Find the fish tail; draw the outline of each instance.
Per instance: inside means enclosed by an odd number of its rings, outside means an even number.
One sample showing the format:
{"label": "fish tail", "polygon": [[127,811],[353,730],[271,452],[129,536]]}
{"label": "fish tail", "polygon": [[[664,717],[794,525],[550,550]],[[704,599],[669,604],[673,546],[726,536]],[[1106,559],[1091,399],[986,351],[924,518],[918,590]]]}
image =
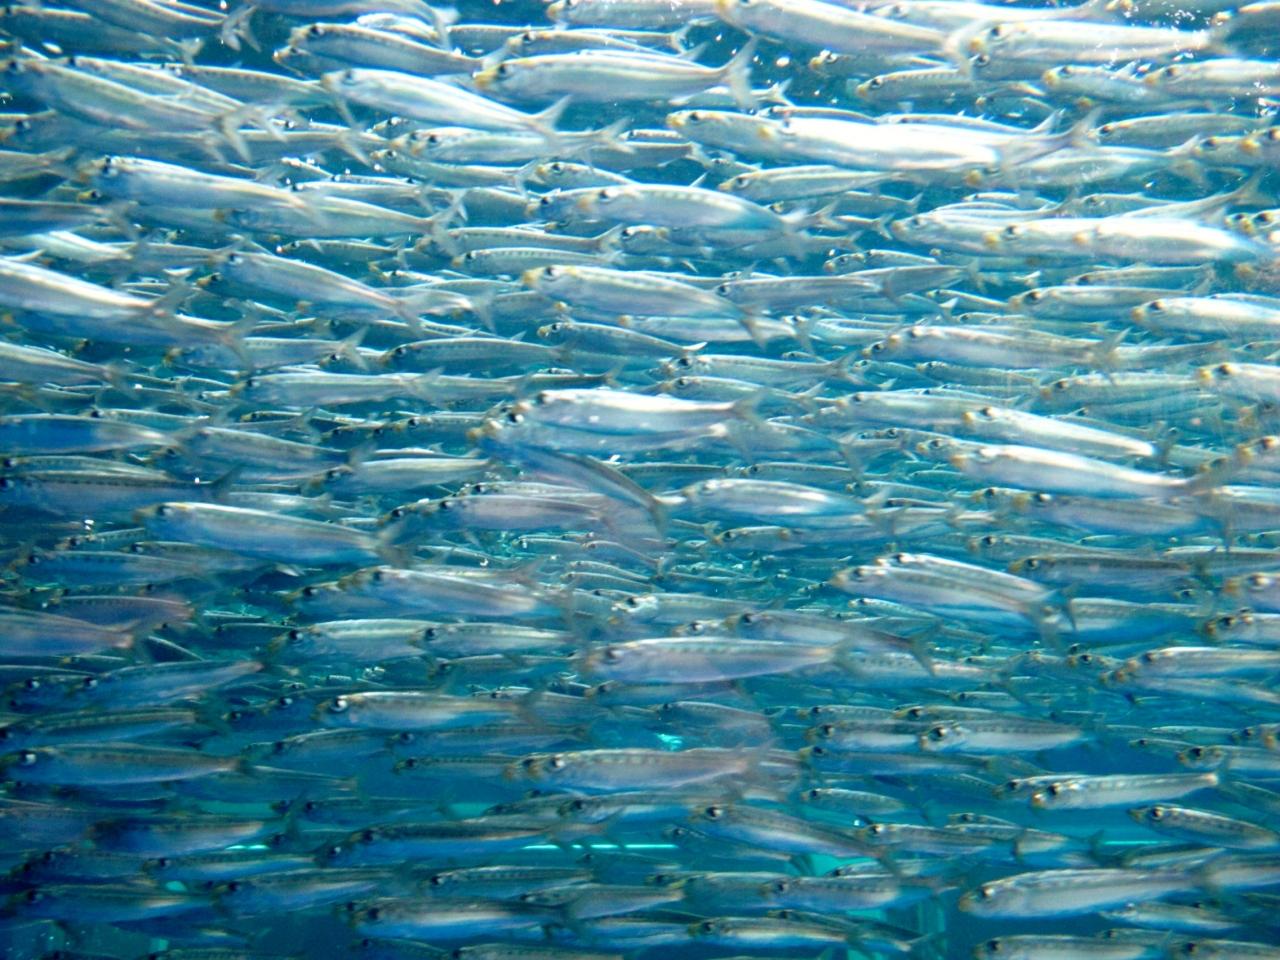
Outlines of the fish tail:
{"label": "fish tail", "polygon": [[563,114],[572,101],[572,95],[567,95],[547,108],[530,116],[530,125],[533,130],[543,136],[547,142],[548,149],[557,150],[562,146],[561,137],[556,127]]}
{"label": "fish tail", "polygon": [[261,47],[251,30],[250,23],[253,14],[257,9],[256,5],[251,2],[245,4],[224,19],[220,28],[220,41],[233,51],[239,51],[243,40],[253,51],[260,51]]}
{"label": "fish tail", "polygon": [[751,86],[751,66],[757,49],[757,40],[753,36],[721,70],[724,80],[738,105],[745,110],[754,110],[757,105]]}

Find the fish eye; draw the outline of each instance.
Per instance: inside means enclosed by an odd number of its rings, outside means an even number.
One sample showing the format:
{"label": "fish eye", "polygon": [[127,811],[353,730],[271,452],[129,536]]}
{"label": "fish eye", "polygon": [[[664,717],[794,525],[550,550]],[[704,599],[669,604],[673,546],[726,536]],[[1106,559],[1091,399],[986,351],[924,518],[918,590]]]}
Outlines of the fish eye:
{"label": "fish eye", "polygon": [[619,663],[623,658],[623,654],[617,647],[606,647],[603,653],[603,658],[610,663]]}
{"label": "fish eye", "polygon": [[1064,65],[1057,71],[1060,76],[1072,76],[1074,72],[1073,68],[1069,65]]}
{"label": "fish eye", "polygon": [[1002,952],[1003,947],[1002,942],[998,939],[992,939],[984,944],[984,947],[987,952],[994,953]]}
{"label": "fish eye", "polygon": [[545,266],[541,272],[543,277],[546,279],[556,279],[559,275],[560,271],[554,266]]}
{"label": "fish eye", "polygon": [[500,63],[495,70],[496,75],[500,77],[508,77],[511,72],[509,64],[505,63]]}
{"label": "fish eye", "polygon": [[343,696],[338,696],[333,699],[328,708],[331,713],[342,713],[349,709],[349,700]]}
{"label": "fish eye", "polygon": [[996,892],[994,887],[991,885],[984,885],[978,889],[979,895],[983,900],[988,900],[994,897]]}
{"label": "fish eye", "polygon": [[1038,303],[1043,299],[1044,295],[1040,290],[1030,290],[1024,296],[1024,301],[1028,303]]}
{"label": "fish eye", "polygon": [[548,758],[547,765],[551,770],[562,770],[566,765],[565,759],[562,755],[556,754]]}
{"label": "fish eye", "polygon": [[621,194],[621,190],[615,187],[607,187],[598,191],[597,196],[597,201],[606,203],[618,198]]}
{"label": "fish eye", "polygon": [[1147,309],[1151,312],[1162,312],[1165,308],[1165,304],[1160,300],[1150,302],[1147,306]]}
{"label": "fish eye", "polygon": [[1021,235],[1022,229],[1017,225],[1013,224],[1006,226],[1002,232],[1006,238],[1016,238]]}
{"label": "fish eye", "polygon": [[717,805],[712,805],[704,808],[704,814],[708,819],[715,820],[720,819],[724,813],[724,808]]}
{"label": "fish eye", "polygon": [[686,115],[687,119],[690,123],[699,123],[705,119],[705,115],[699,111],[691,111]]}
{"label": "fish eye", "polygon": [[28,767],[36,764],[38,760],[38,755],[32,751],[27,750],[19,752],[18,757],[18,761],[19,765]]}
{"label": "fish eye", "polygon": [[523,423],[524,419],[523,415],[517,412],[513,411],[507,414],[505,418],[507,422],[516,425]]}

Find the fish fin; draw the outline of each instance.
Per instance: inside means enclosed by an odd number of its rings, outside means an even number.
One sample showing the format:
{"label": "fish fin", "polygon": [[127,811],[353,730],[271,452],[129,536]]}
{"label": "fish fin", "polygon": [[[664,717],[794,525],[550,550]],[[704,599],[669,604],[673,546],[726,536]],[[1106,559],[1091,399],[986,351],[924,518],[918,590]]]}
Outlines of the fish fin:
{"label": "fish fin", "polygon": [[764,427],[766,422],[759,414],[758,409],[760,405],[769,395],[768,387],[764,387],[759,390],[732,403],[730,409],[730,415],[732,419],[742,420],[756,427]]}
{"label": "fish fin", "polygon": [[334,355],[347,359],[362,370],[369,369],[366,360],[359,352],[359,347],[369,330],[368,324],[361,326],[354,332],[339,342]]}
{"label": "fish fin", "polygon": [[[214,119],[214,125],[222,139],[229,145],[236,154],[246,165],[251,164],[252,156],[247,144],[239,133],[248,112],[256,112],[257,108],[241,107],[220,115]],[[267,123],[266,129],[274,129]]]}
{"label": "fish fin", "polygon": [[433,5],[426,6],[430,22],[437,35],[436,46],[445,51],[452,51],[449,35],[449,29],[458,19],[457,10],[451,7],[444,7]]}
{"label": "fish fin", "polygon": [[787,92],[794,78],[789,77],[779,82],[776,82],[760,92],[758,100],[769,104],[787,107],[795,107],[787,96]]}
{"label": "fish fin", "polygon": [[251,2],[244,4],[241,8],[230,14],[224,19],[220,27],[220,38],[222,43],[233,51],[239,51],[241,39],[253,50],[260,51],[262,47],[252,32],[250,26],[250,20],[257,7]]}
{"label": "fish fin", "polygon": [[947,34],[940,50],[942,57],[953,64],[964,77],[973,78],[972,64],[968,52],[973,41],[991,26],[991,22],[984,20],[975,20]]}
{"label": "fish fin", "polygon": [[1200,495],[1210,493],[1229,479],[1241,467],[1232,457],[1224,457],[1215,461],[1194,476],[1187,479],[1183,485],[1186,493],[1192,495]]}
{"label": "fish fin", "polygon": [[559,148],[561,141],[556,126],[561,117],[572,101],[572,95],[566,95],[547,108],[530,116],[530,125],[533,130],[541,135],[546,139],[548,147],[555,149]]}
{"label": "fish fin", "polygon": [[235,464],[219,478],[208,484],[198,484],[202,487],[208,487],[210,492],[210,499],[215,502],[223,502],[233,489],[235,484],[239,479],[245,468],[243,464]]}
{"label": "fish fin", "polygon": [[1089,365],[1109,375],[1117,371],[1115,352],[1130,331],[1126,328],[1109,334],[1095,347],[1091,347],[1084,353]]}
{"label": "fish fin", "polygon": [[169,282],[169,289],[149,305],[147,311],[152,317],[171,317],[195,292],[194,288],[186,281],[191,273],[191,269],[181,270],[165,271],[165,275]]}
{"label": "fish fin", "polygon": [[217,340],[237,357],[243,365],[243,369],[252,371],[255,367],[252,357],[245,348],[244,341],[245,337],[253,331],[258,324],[258,316],[250,315],[241,318],[240,320],[224,324],[217,334]]}
{"label": "fish fin", "polygon": [[1103,108],[1095,107],[1068,129],[1055,134],[1040,131],[1058,115],[1052,115],[1025,137],[1006,147],[999,148],[1001,170],[1016,179],[1018,165],[1068,148],[1081,149],[1091,149],[1097,146],[1092,134]]}
{"label": "fish fin", "polygon": [[1235,17],[1231,11],[1217,14],[1208,28],[1208,42],[1203,52],[1226,57],[1239,56],[1238,52],[1235,48],[1237,30],[1246,33],[1257,26],[1251,17]]}
{"label": "fish fin", "polygon": [[1275,202],[1275,194],[1259,187],[1267,170],[1259,169],[1242,184],[1224,196],[1227,205],[1236,206],[1266,206]]}
{"label": "fish fin", "polygon": [[624,117],[604,127],[592,132],[582,145],[570,153],[580,155],[591,165],[593,151],[600,148],[619,150],[625,153],[634,153],[635,149],[630,141],[623,139],[622,135],[627,131],[630,125],[630,118]]}
{"label": "fish fin", "polygon": [[753,342],[763,350],[767,349],[767,339],[762,332],[758,322],[759,318],[745,311],[739,319],[740,324],[750,336]]}
{"label": "fish fin", "polygon": [[594,238],[593,245],[599,253],[618,256],[624,252],[619,247],[618,241],[622,233],[626,228],[626,224],[618,224]]}
{"label": "fish fin", "polygon": [[751,37],[726,65],[721,69],[721,73],[739,107],[745,110],[754,110],[757,105],[751,86],[751,66],[755,55],[758,42],[757,38]]}

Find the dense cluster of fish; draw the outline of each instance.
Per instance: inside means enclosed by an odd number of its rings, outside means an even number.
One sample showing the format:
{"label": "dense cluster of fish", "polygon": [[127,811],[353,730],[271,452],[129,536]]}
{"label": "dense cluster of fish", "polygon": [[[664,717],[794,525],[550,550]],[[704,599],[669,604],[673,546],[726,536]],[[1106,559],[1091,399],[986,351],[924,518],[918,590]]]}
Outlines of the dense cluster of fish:
{"label": "dense cluster of fish", "polygon": [[339,957],[510,960],[757,957],[1266,958],[1280,956],[1280,541],[1280,124],[1280,2],[1091,0],[1073,8],[950,0],[569,0],[429,7],[421,0],[64,0],[5,5],[0,132],[0,522],[6,571],[0,607],[0,944],[5,957]]}

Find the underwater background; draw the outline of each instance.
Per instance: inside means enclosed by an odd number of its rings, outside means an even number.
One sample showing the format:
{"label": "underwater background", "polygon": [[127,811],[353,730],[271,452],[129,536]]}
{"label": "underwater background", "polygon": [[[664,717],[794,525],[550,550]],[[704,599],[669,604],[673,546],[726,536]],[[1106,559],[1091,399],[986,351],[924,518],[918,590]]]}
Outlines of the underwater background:
{"label": "underwater background", "polygon": [[1075,7],[940,0],[516,0],[429,7],[423,0],[65,0],[0,8],[0,538],[0,955],[9,958],[449,957],[453,960],[737,958],[1268,958],[1280,952],[1280,234],[1280,3],[1091,0]]}

